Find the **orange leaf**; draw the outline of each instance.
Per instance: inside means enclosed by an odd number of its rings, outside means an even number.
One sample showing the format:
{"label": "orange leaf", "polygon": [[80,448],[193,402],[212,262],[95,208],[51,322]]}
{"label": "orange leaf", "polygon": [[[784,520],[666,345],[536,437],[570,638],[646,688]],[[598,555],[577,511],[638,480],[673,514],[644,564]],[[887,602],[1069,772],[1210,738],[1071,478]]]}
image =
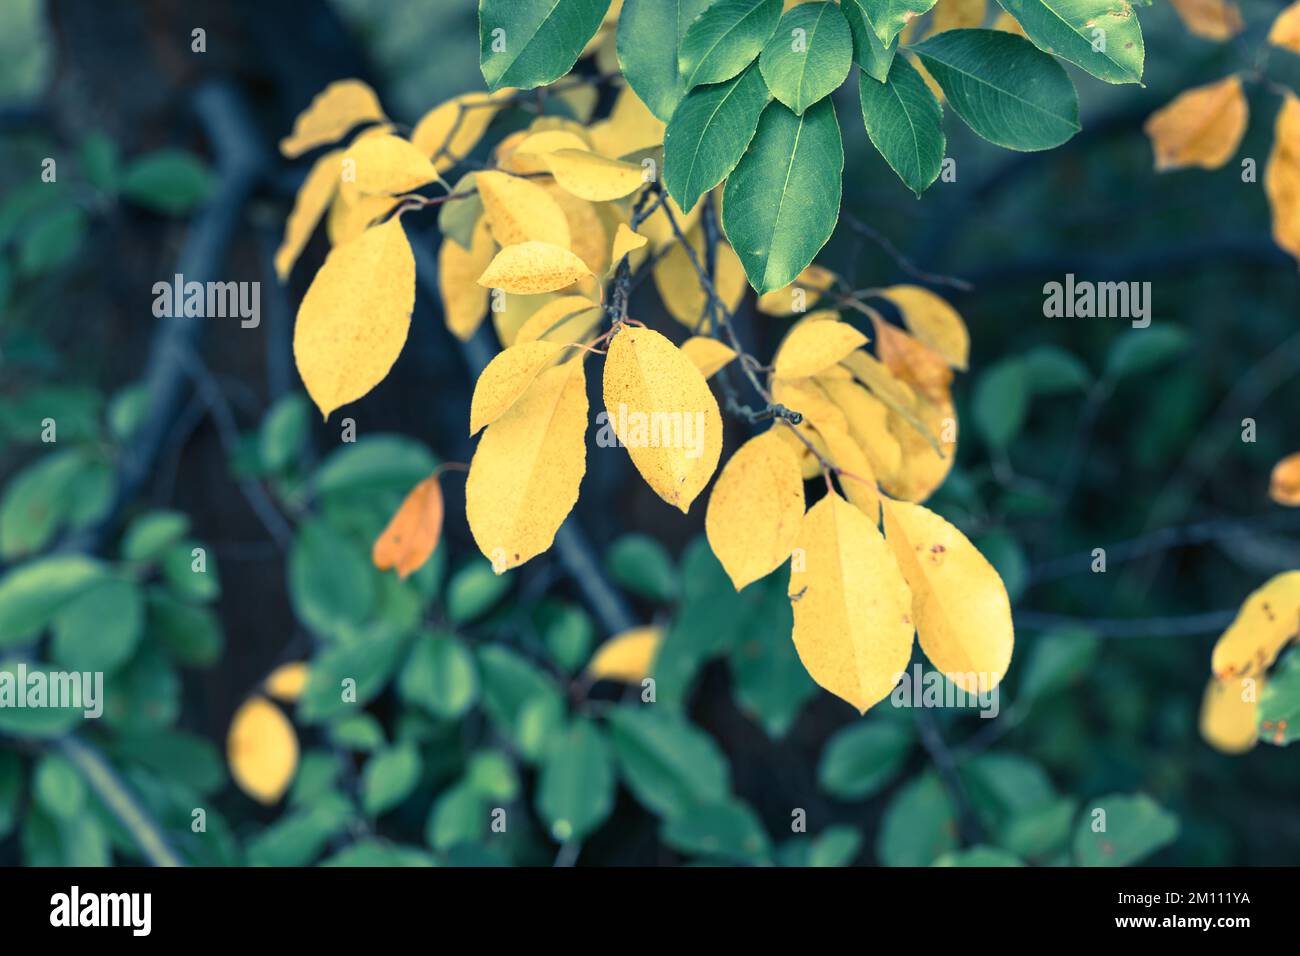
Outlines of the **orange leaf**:
{"label": "orange leaf", "polygon": [[372,562],[380,571],[395,568],[403,579],[418,570],[432,555],[439,541],[444,511],[443,498],[436,473],[417,484],[404,500],[385,529],[375,541],[372,551]]}

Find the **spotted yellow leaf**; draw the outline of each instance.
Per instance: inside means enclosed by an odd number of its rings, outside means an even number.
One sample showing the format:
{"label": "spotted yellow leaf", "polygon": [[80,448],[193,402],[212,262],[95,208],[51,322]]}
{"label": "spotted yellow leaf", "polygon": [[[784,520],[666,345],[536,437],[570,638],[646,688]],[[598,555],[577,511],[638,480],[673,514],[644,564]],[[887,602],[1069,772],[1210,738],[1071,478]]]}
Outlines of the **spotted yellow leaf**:
{"label": "spotted yellow leaf", "polygon": [[609,158],[581,149],[561,149],[541,157],[559,185],[571,194],[590,201],[611,201],[628,195],[646,183],[641,166]]}
{"label": "spotted yellow leaf", "polygon": [[892,482],[902,462],[902,449],[898,439],[889,428],[889,410],[887,406],[858,383],[851,380],[827,380],[819,377],[818,381],[828,396],[844,414],[849,434],[864,453],[870,465],[872,473],[882,482]]}
{"label": "spotted yellow leaf", "polygon": [[591,334],[603,317],[603,309],[596,303],[583,295],[568,295],[554,299],[539,307],[519,328],[511,344],[516,345],[542,339],[564,345],[582,342]]}
{"label": "spotted yellow leaf", "polygon": [[360,123],[385,121],[385,116],[378,99],[372,88],[360,80],[349,79],[335,82],[326,87],[296,119],[292,133],[280,141],[279,148],[284,157],[294,158],[316,147],[334,142]]}
{"label": "spotted yellow leaf", "polygon": [[1283,648],[1295,638],[1300,628],[1300,571],[1290,571],[1275,576],[1249,596],[1240,609],[1234,621],[1219,639],[1213,650],[1211,665],[1213,674],[1220,679],[1244,676],[1259,676],[1271,666]]}
{"label": "spotted yellow leaf", "polygon": [[913,618],[923,652],[934,666],[968,694],[989,691],[1000,683],[1010,665],[1014,640],[1011,610],[1006,588],[996,570],[957,528],[932,511],[911,502],[887,500],[883,502],[885,537],[912,592]]}
{"label": "spotted yellow leaf", "polygon": [[339,187],[341,150],[323,154],[313,165],[296,196],[294,206],[286,222],[284,237],[275,254],[275,267],[278,279],[283,283],[288,277],[294,264],[331,203]]}
{"label": "spotted yellow leaf", "polygon": [[627,630],[611,637],[598,648],[585,669],[590,680],[608,680],[626,683],[638,683],[651,675],[653,666],[664,636],[662,628],[648,626]]}
{"label": "spotted yellow leaf", "polygon": [[308,392],[325,418],[340,406],[361,398],[384,379],[399,355],[407,337],[414,300],[415,267],[413,255],[398,217],[367,231],[357,239],[333,249],[314,278],[300,305],[294,332],[294,353],[297,367]]}
{"label": "spotted yellow leaf", "polygon": [[1207,684],[1203,697],[1199,721],[1202,738],[1215,749],[1227,754],[1240,754],[1251,750],[1258,743],[1258,695],[1263,689],[1263,678],[1233,677],[1221,680],[1212,677]]}
{"label": "spotted yellow leaf", "polygon": [[603,393],[610,428],[626,448],[640,474],[660,497],[685,513],[710,479],[718,463],[722,445],[722,422],[717,402],[697,367],[663,335],[650,329],[625,327],[615,335],[609,348],[604,368]]}
{"label": "spotted yellow leaf", "polygon": [[864,712],[889,694],[908,665],[914,636],[909,589],[877,526],[858,509],[833,492],[829,493],[807,511],[799,531],[788,591],[794,616],[793,640],[802,664],[817,684]]}
{"label": "spotted yellow leaf", "polygon": [[478,284],[489,289],[501,289],[510,294],[532,295],[559,290],[590,274],[586,264],[573,252],[554,244],[538,241],[530,241],[504,247],[497,253],[478,280]]}
{"label": "spotted yellow leaf", "polygon": [[227,756],[232,778],[238,787],[258,802],[269,805],[277,802],[286,790],[296,771],[299,753],[297,736],[290,722],[276,705],[261,696],[252,696],[234,713],[227,737]]}
{"label": "spotted yellow leaf", "polygon": [[491,94],[481,92],[464,94],[439,105],[424,115],[412,131],[411,141],[420,153],[431,160],[438,172],[445,172],[467,157],[480,140],[505,100],[516,92],[513,88],[504,88]]}
{"label": "spotted yellow leaf", "polygon": [[468,340],[477,330],[487,312],[490,291],[477,283],[478,279],[491,263],[497,248],[484,219],[479,219],[472,232],[470,249],[466,250],[453,241],[444,241],[439,248],[438,282],[446,325],[459,340]]}
{"label": "spotted yellow leaf", "polygon": [[344,180],[344,192],[353,191],[366,195],[394,195],[408,192],[431,182],[440,182],[441,178],[434,166],[425,155],[404,138],[393,135],[376,135],[359,138],[346,152],[342,163],[352,163],[350,169],[354,179]]}
{"label": "spotted yellow leaf", "polygon": [[949,393],[953,375],[946,361],[936,352],[899,328],[886,322],[877,314],[873,312],[871,317],[876,337],[876,351],[879,358],[895,375],[933,400],[939,400]]}
{"label": "spotted yellow leaf", "polygon": [[485,430],[473,457],[466,484],[466,514],[475,542],[499,574],[549,549],[556,532],[577,501],[586,462],[585,435],[588,409],[583,361],[574,361],[544,370],[518,400]]}
{"label": "spotted yellow leaf", "polygon": [[737,590],[775,570],[788,558],[794,546],[804,514],[803,481],[796,451],[779,435],[784,428],[778,426],[748,440],[729,458],[711,492],[705,519],[706,536],[713,551]]}
{"label": "spotted yellow leaf", "polygon": [[548,242],[569,249],[571,239],[568,221],[561,207],[544,188],[531,180],[495,171],[483,171],[475,174],[476,187],[483,202],[486,218],[495,240],[503,247],[530,241]]}
{"label": "spotted yellow leaf", "polygon": [[514,345],[504,350],[492,359],[479,376],[472,396],[469,434],[473,435],[508,411],[544,369],[555,361],[563,347],[551,341],[537,340]]}
{"label": "spotted yellow leaf", "polygon": [[1210,169],[1220,168],[1235,154],[1247,127],[1249,110],[1240,78],[1235,74],[1222,80],[1185,91],[1164,107],[1152,114],[1143,128],[1153,144],[1156,171],[1166,171],[1194,166]]}
{"label": "spotted yellow leaf", "polygon": [[396,569],[401,578],[405,579],[425,564],[433,554],[440,539],[444,510],[443,496],[438,476],[434,474],[420,481],[408,494],[372,546],[372,564],[381,571]]}
{"label": "spotted yellow leaf", "polygon": [[401,203],[401,198],[384,195],[362,195],[353,190],[346,191],[340,190],[335,196],[326,219],[326,227],[331,246],[341,245],[361,235],[376,222],[386,216]]}
{"label": "spotted yellow leaf", "polygon": [[922,287],[911,285],[897,285],[881,290],[880,294],[898,308],[907,327],[918,341],[940,356],[947,364],[957,369],[966,370],[969,354],[969,334],[964,321],[954,308],[940,296]]}

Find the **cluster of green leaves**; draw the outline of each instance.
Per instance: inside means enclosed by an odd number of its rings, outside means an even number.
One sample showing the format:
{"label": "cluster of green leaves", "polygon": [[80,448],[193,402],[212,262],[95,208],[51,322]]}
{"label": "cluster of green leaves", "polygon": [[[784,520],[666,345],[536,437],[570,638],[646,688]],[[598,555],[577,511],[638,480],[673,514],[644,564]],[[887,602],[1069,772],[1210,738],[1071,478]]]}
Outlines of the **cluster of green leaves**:
{"label": "cluster of green leaves", "polygon": [[[937,0],[850,0],[802,3],[782,12],[782,0],[625,0],[618,23],[617,52],[626,80],[654,115],[667,123],[663,155],[664,181],[673,199],[688,212],[705,192],[724,182],[723,227],[754,288],[763,293],[788,285],[830,238],[838,219],[844,158],[840,128],[830,95],[858,64],[862,119],[872,144],[918,197],[938,178],[946,152],[940,103],[910,58],[924,66],[952,108],[980,137],[1012,150],[1043,150],[1062,144],[1079,130],[1077,94],[1058,57],[1109,83],[1138,83],[1143,73],[1144,45],[1136,14],[1126,0],[1006,0],[1002,4],[1028,37],[990,29],[951,29],[909,45],[901,39],[910,22],[931,10]],[[610,7],[601,0],[480,0],[481,68],[490,88],[534,88],[567,74]]]}

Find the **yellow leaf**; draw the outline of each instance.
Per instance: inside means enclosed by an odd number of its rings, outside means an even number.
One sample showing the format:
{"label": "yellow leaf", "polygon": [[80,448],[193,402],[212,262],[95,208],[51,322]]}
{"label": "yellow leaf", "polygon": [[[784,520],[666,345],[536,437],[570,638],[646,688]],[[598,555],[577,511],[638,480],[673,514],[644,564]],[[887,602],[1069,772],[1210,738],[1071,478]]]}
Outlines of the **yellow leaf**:
{"label": "yellow leaf", "polygon": [[555,298],[538,309],[520,327],[511,344],[517,345],[542,339],[562,345],[582,342],[596,327],[603,316],[602,307],[581,294]]}
{"label": "yellow leaf", "polygon": [[606,156],[621,157],[650,147],[662,145],[664,136],[665,124],[654,116],[628,85],[620,91],[608,119],[590,127],[590,134],[594,148]]}
{"label": "yellow leaf", "polygon": [[566,129],[546,129],[530,133],[513,148],[505,165],[513,172],[522,173],[544,173],[549,172],[544,155],[558,150],[568,149],[585,151],[589,150],[589,144],[577,132]]}
{"label": "yellow leaf", "polygon": [[619,222],[615,236],[611,256],[611,268],[619,263],[625,256],[634,251],[645,247],[648,241],[645,237],[631,229],[627,224]]}
{"label": "yellow leaf", "polygon": [[1285,457],[1275,465],[1271,475],[1269,493],[1272,500],[1279,504],[1292,507],[1300,506],[1300,451]]}
{"label": "yellow leaf", "polygon": [[995,569],[959,530],[938,515],[921,506],[907,502],[887,500],[883,502],[885,535],[912,594],[913,617],[921,647],[932,664],[966,693],[980,693],[996,687],[1006,673],[1011,660],[1014,638],[1010,604],[1004,584]]}
{"label": "yellow leaf", "polygon": [[888,420],[889,429],[899,442],[901,453],[901,464],[892,475],[877,475],[886,491],[892,496],[919,503],[925,500],[943,483],[953,466],[957,448],[957,419],[951,398],[946,394],[937,402],[922,394],[917,394],[911,410],[906,416],[891,409]]}
{"label": "yellow leaf", "polygon": [[789,587],[794,619],[793,641],[802,662],[813,680],[863,713],[888,695],[908,666],[914,636],[909,589],[878,528],[857,508],[831,492],[807,511],[798,535],[795,553],[801,558],[793,566]]}
{"label": "yellow leaf", "polygon": [[1212,672],[1219,679],[1263,674],[1273,663],[1280,652],[1300,631],[1300,571],[1290,571],[1275,576],[1246,599],[1234,621],[1216,643],[1212,656]]}
{"label": "yellow leaf", "polygon": [[294,353],[297,366],[307,390],[325,418],[336,408],[362,397],[383,380],[405,344],[414,300],[415,265],[413,255],[398,217],[373,228],[355,240],[332,250],[310,285],[299,308],[294,333]]}
{"label": "yellow leaf", "polygon": [[[701,284],[699,273],[682,244],[676,242],[654,263],[653,274],[656,288],[665,307],[674,318],[693,332],[703,320],[707,294]],[[743,297],[747,284],[743,269],[733,249],[724,242],[717,246],[717,259],[713,282],[718,295],[729,310],[734,312]],[[707,261],[703,230],[697,226],[685,235],[695,253],[695,260],[702,269]]]}
{"label": "yellow leaf", "polygon": [[876,351],[879,358],[892,373],[934,401],[940,400],[948,394],[953,375],[947,364],[939,354],[898,328],[882,320],[880,316],[872,312],[871,318],[876,335]]}
{"label": "yellow leaf", "polygon": [[1268,35],[1268,43],[1281,47],[1295,53],[1300,54],[1300,2],[1295,2],[1282,11],[1274,22]]}
{"label": "yellow leaf", "polygon": [[883,483],[892,481],[902,463],[902,451],[899,439],[889,430],[889,408],[855,381],[847,380],[824,380],[819,376],[818,381],[829,397],[844,414],[850,435],[865,454],[874,475]]}
{"label": "yellow leaf", "polygon": [[334,142],[359,123],[386,120],[376,93],[361,80],[349,79],[333,82],[316,96],[309,105],[296,119],[291,135],[281,140],[279,146],[281,153],[288,158],[294,158],[318,146]]}
{"label": "yellow leaf", "polygon": [[969,353],[969,334],[963,319],[947,301],[929,290],[913,285],[897,285],[882,290],[880,294],[898,308],[907,327],[919,342],[938,354],[946,363],[955,368],[966,370]]}
{"label": "yellow leaf", "polygon": [[523,563],[549,548],[556,532],[577,501],[586,461],[585,435],[588,408],[583,363],[578,360],[543,371],[512,407],[486,429],[474,454],[466,484],[466,513],[473,538],[498,574]]}
{"label": "yellow leaf", "polygon": [[1195,166],[1210,169],[1220,168],[1235,154],[1247,127],[1248,109],[1240,78],[1234,74],[1226,79],[1185,91],[1164,107],[1152,114],[1145,123],[1144,130],[1152,142],[1157,172]]}
{"label": "yellow leaf", "polygon": [[837,479],[845,497],[858,508],[874,523],[878,523],[880,516],[880,498],[876,477],[863,450],[853,439],[846,428],[818,428],[818,433],[824,442],[826,456],[837,470]]}
{"label": "yellow leaf", "polygon": [[781,437],[782,426],[777,426],[745,442],[730,458],[722,470],[710,496],[705,519],[706,535],[711,548],[738,591],[776,569],[788,558],[795,544],[804,513],[803,481],[796,452]]}
{"label": "yellow leaf", "polygon": [[489,289],[499,288],[511,294],[532,295],[561,289],[591,273],[581,259],[567,249],[547,242],[528,241],[505,247],[497,254],[477,281],[479,285]]}
{"label": "yellow leaf", "polygon": [[597,649],[586,669],[587,676],[592,680],[609,680],[632,684],[639,683],[651,674],[653,665],[664,636],[662,629],[648,626],[627,630],[610,638]]}
{"label": "yellow leaf", "polygon": [[434,474],[418,483],[407,495],[383,531],[375,541],[372,548],[372,562],[377,569],[384,571],[395,568],[403,580],[423,566],[433,554],[439,542],[444,512],[443,496],[437,475]]}
{"label": "yellow leaf", "polygon": [[1300,99],[1293,95],[1287,94],[1276,122],[1274,143],[1266,169],[1264,183],[1272,214],[1272,231],[1276,243],[1293,256],[1300,260]]}
{"label": "yellow leaf", "polygon": [[466,250],[454,241],[446,240],[440,246],[438,258],[439,265],[438,282],[446,325],[458,339],[465,341],[472,337],[483,320],[488,308],[489,290],[479,285],[477,281],[491,262],[496,252],[496,246],[484,219],[479,219],[472,232],[470,249]]}
{"label": "yellow leaf", "polygon": [[649,329],[626,327],[613,337],[604,368],[603,391],[609,426],[627,450],[639,472],[658,496],[685,513],[710,479],[718,463],[722,445],[722,422],[717,402],[696,366],[662,334]]}
{"label": "yellow leaf", "polygon": [[495,240],[503,247],[531,241],[548,242],[568,249],[570,245],[570,230],[564,212],[546,190],[533,181],[497,171],[483,171],[475,174],[476,186],[484,205],[485,215]]}
{"label": "yellow leaf", "polygon": [[327,217],[327,233],[332,247],[341,245],[360,236],[376,221],[385,216],[400,204],[402,198],[383,195],[361,195],[353,191],[349,193],[341,190],[335,195]]}
{"label": "yellow leaf", "polygon": [[800,434],[816,445],[821,440],[808,424],[802,424],[798,426],[785,426],[774,429],[786,444],[795,452],[799,462],[802,479],[806,481],[819,476],[822,472],[821,464],[806,443],[799,438]]}
{"label": "yellow leaf", "polygon": [[300,698],[308,679],[309,673],[307,665],[303,662],[290,662],[279,666],[263,681],[263,687],[270,696],[285,703],[294,703]]}
{"label": "yellow leaf", "polygon": [[476,146],[500,108],[501,102],[516,92],[513,88],[504,88],[492,94],[477,92],[458,96],[434,108],[418,122],[411,135],[411,142],[424,156],[430,158],[439,172],[444,172],[463,160]]}
{"label": "yellow leaf", "polygon": [[694,336],[685,341],[681,346],[681,350],[699,370],[706,380],[737,357],[735,351],[715,338],[704,336]]}
{"label": "yellow leaf", "polygon": [[482,371],[475,386],[472,399],[469,432],[471,436],[497,419],[512,407],[543,369],[552,364],[563,347],[555,342],[540,340],[513,345],[495,356]]}
{"label": "yellow leaf", "polygon": [[766,293],[758,297],[757,308],[761,313],[777,316],[782,316],[806,311],[820,299],[822,293],[829,291],[835,284],[836,278],[834,273],[817,265],[809,265],[796,277],[795,281],[785,288]]}
{"label": "yellow leaf", "polygon": [[[593,276],[603,276],[609,267],[609,239],[604,222],[598,211],[600,207],[569,193],[554,183],[542,181],[540,185],[562,211],[567,222],[571,250],[585,263]],[[551,238],[543,241],[556,241]]]}
{"label": "yellow leaf", "polygon": [[839,362],[867,342],[866,336],[851,326],[840,321],[805,320],[795,325],[781,343],[774,360],[774,375],[784,378],[797,378],[810,377]]}
{"label": "yellow leaf", "polygon": [[1191,33],[1213,40],[1225,41],[1240,33],[1244,27],[1242,17],[1236,5],[1228,0],[1170,0],[1175,11]]}
{"label": "yellow leaf", "polygon": [[561,188],[587,201],[609,201],[626,196],[645,184],[644,172],[641,166],[612,159],[581,149],[561,149],[541,157]]}
{"label": "yellow leaf", "polygon": [[275,255],[275,268],[278,277],[282,283],[288,278],[293,266],[337,192],[340,179],[340,164],[341,150],[325,153],[315,162],[297,193],[293,209],[286,221],[284,237]]}
{"label": "yellow leaf", "polygon": [[295,731],[281,710],[263,697],[253,696],[243,703],[233,716],[227,739],[227,754],[232,780],[250,797],[266,805],[274,804],[283,795],[296,772],[299,750]]}
{"label": "yellow leaf", "polygon": [[981,27],[986,17],[987,0],[939,0],[934,7],[930,24],[925,36],[930,36],[953,29]]}
{"label": "yellow leaf", "polygon": [[649,239],[652,248],[657,251],[677,242],[669,216],[669,212],[683,235],[691,238],[693,247],[703,248],[702,236],[697,239],[691,237],[702,215],[703,203],[697,203],[690,213],[684,213],[671,197],[666,197],[660,205],[638,225],[638,230]]}
{"label": "yellow leaf", "polygon": [[1240,754],[1251,750],[1258,743],[1259,733],[1257,722],[1259,693],[1263,690],[1263,676],[1256,678],[1230,678],[1226,680],[1210,679],[1204,693],[1200,715],[1200,731],[1204,740],[1215,749],[1228,754]]}
{"label": "yellow leaf", "polygon": [[431,162],[413,144],[398,136],[388,135],[362,137],[347,150],[344,162],[352,161],[355,180],[345,183],[344,191],[370,195],[391,195],[405,193],[431,182],[440,182],[441,178]]}
{"label": "yellow leaf", "polygon": [[805,379],[801,380],[777,379],[772,383],[772,397],[775,402],[801,414],[805,422],[821,433],[832,430],[847,431],[848,426],[846,417],[817,382]]}

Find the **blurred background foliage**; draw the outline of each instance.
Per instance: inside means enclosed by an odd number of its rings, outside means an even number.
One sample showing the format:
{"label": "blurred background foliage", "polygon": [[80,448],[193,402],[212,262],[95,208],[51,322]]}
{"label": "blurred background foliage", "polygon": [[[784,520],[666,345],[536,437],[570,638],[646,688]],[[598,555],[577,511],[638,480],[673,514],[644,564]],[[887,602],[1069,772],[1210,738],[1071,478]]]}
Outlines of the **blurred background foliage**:
{"label": "blurred background foliage", "polygon": [[[464,523],[458,475],[444,475],[449,515],[436,557],[406,582],[372,568],[368,548],[406,491],[441,461],[466,461],[470,370],[423,283],[409,343],[389,380],[343,414],[355,421],[355,443],[313,416],[294,373],[289,347],[294,307],[325,249],[318,237],[285,290],[269,265],[302,168],[279,163],[273,145],[313,94],[336,77],[362,76],[404,123],[454,94],[478,88],[476,6],[468,0],[96,4],[18,0],[0,5],[0,566],[0,668],[23,662],[106,672],[107,710],[99,723],[58,711],[0,711],[0,863],[101,864],[157,860],[137,828],[125,825],[86,769],[98,758],[180,858],[196,864],[667,864],[691,861],[794,864],[1281,864],[1300,858],[1296,752],[1265,746],[1237,758],[1215,753],[1196,732],[1212,642],[1248,592],[1274,572],[1300,567],[1299,522],[1266,499],[1271,464],[1300,445],[1296,264],[1271,245],[1262,187],[1242,182],[1239,166],[1155,176],[1141,122],[1180,91],[1250,65],[1279,3],[1243,0],[1247,34],[1227,45],[1192,37],[1163,3],[1141,11],[1148,52],[1144,89],[1078,81],[1084,132],[1050,154],[1010,155],[947,123],[958,178],[915,202],[860,135],[847,134],[846,205],[920,269],[969,282],[966,292],[939,284],[972,327],[971,373],[956,383],[962,438],[957,468],[932,505],[964,529],[999,568],[1015,605],[1019,645],[995,720],[968,711],[877,708],[863,718],[813,685],[795,657],[780,574],[735,593],[702,539],[703,505],[679,516],[633,480],[625,454],[593,449],[578,515],[580,546],[497,578],[477,554]],[[220,180],[219,146],[195,114],[196,91],[216,82],[250,113],[265,170],[213,268],[221,279],[261,282],[261,326],[204,319],[200,351],[136,494],[122,501],[116,483],[158,410],[143,377],[162,325],[151,312],[153,282],[167,281]],[[224,748],[231,717],[278,665],[302,659],[311,675],[300,699],[283,705],[301,742],[298,766],[284,799],[264,807],[232,785]],[[1065,277],[1153,283],[1153,325],[1139,332],[1120,319],[1045,319],[1042,285]],[[582,676],[594,647],[631,623],[663,627],[654,706],[639,705],[640,690]],[[871,236],[843,228],[821,259],[860,288],[915,279]],[[1277,95],[1255,84],[1243,157],[1266,158]],[[787,323],[751,313],[743,321],[755,354],[770,354]],[[645,282],[631,314],[660,329],[671,324]],[[1096,806],[1112,818],[1104,847],[1087,828]],[[1273,78],[1295,84],[1300,68],[1276,51]],[[432,212],[407,216],[412,237],[437,229]],[[339,702],[342,678],[357,680],[357,705]],[[207,52],[191,53],[192,28],[207,29]],[[57,183],[39,180],[44,157],[57,159]],[[838,105],[846,131],[858,108],[851,97]],[[527,119],[502,119],[486,146]],[[41,442],[43,420],[57,422],[57,444]],[[1108,549],[1105,574],[1091,571],[1096,547]],[[506,811],[505,833],[491,832],[495,807]],[[190,827],[196,807],[206,809],[206,833]]]}

